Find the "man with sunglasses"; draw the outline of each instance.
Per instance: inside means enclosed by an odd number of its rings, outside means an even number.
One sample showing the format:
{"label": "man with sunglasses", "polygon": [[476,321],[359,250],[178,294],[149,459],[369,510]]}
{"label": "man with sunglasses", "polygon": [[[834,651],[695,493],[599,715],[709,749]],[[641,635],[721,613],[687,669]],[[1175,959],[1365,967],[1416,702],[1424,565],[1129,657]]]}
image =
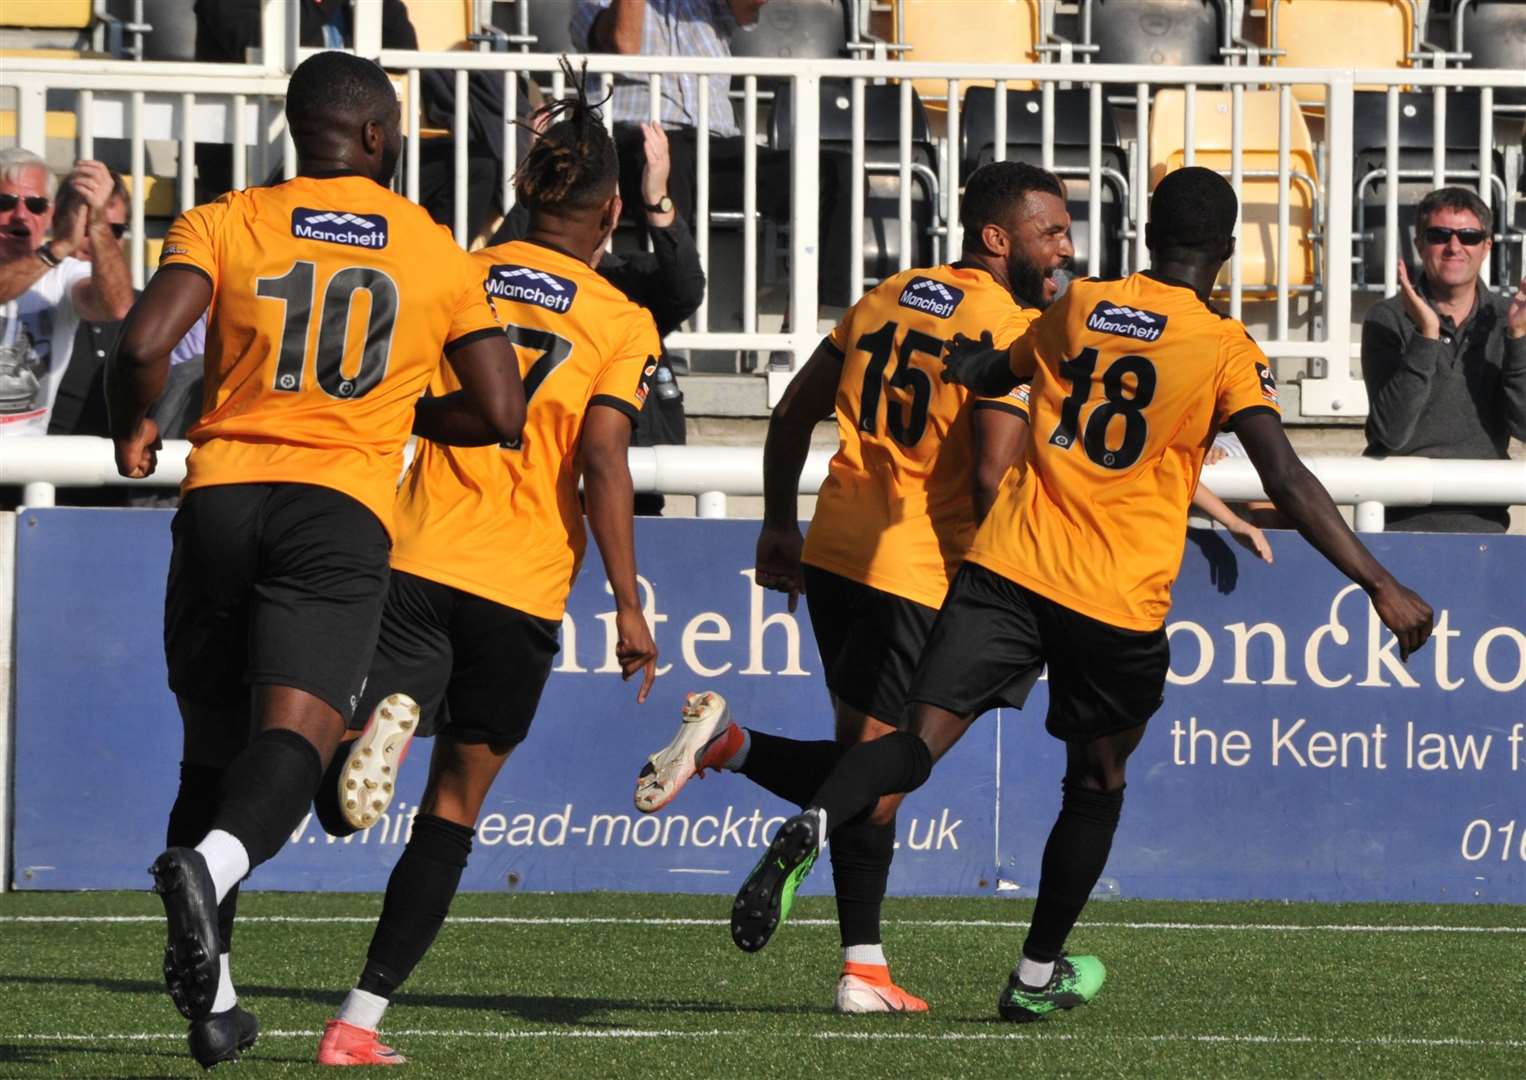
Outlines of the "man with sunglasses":
{"label": "man with sunglasses", "polygon": [[[1510,436],[1526,439],[1526,279],[1511,293],[1494,294],[1480,278],[1491,249],[1492,214],[1487,204],[1469,188],[1445,187],[1426,194],[1417,207],[1415,245],[1422,274],[1414,281],[1402,260],[1397,267],[1399,293],[1373,306],[1363,324],[1362,367],[1369,398],[1366,454],[1461,459],[1507,459]],[[1509,528],[1509,509],[1502,506],[1425,506],[1389,509],[1386,528],[1397,531],[1502,533]]]}
{"label": "man with sunglasses", "polygon": [[[0,436],[44,435],[81,320],[114,321],[124,317],[133,301],[131,279],[116,230],[125,219],[125,195],[107,167],[98,161],[80,161],[66,182],[80,209],[60,222],[60,235],[45,241],[55,217],[55,180],[43,159],[21,148],[0,151]],[[115,222],[109,211],[114,198],[118,204]]]}

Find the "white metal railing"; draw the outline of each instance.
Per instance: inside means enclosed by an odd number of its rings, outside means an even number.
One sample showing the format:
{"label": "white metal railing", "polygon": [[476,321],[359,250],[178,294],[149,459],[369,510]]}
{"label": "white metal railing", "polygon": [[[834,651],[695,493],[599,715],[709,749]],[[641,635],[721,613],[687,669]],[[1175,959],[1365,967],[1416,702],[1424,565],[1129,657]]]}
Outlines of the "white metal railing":
{"label": "white metal railing", "polygon": [[[1526,505],[1526,462],[1320,456],[1304,459],[1338,504],[1354,506],[1358,531],[1382,532],[1385,506],[1458,505]],[[53,506],[54,488],[117,485],[148,487],[176,486],[184,479],[189,442],[169,440],[159,453],[157,473],[147,481],[126,480],[116,473],[112,445],[107,439],[81,435],[0,440],[0,485],[23,485],[26,506]],[[696,496],[699,517],[726,517],[727,496],[757,497],[764,493],[761,447],[661,446],[630,449],[628,458],[636,491]],[[1265,499],[1257,473],[1246,459],[1228,459],[1204,468],[1204,480],[1221,497],[1230,500]],[[830,452],[812,451],[799,483],[801,494],[814,494],[825,479]]]}
{"label": "white metal railing", "polygon": [[[1362,232],[1353,228],[1353,100],[1358,84],[1387,87],[1387,177],[1404,176],[1398,168],[1399,87],[1425,88],[1434,95],[1437,136],[1444,134],[1447,97],[1459,88],[1480,89],[1479,167],[1464,179],[1515,209],[1521,147],[1496,137],[1493,88],[1526,86],[1526,72],[1416,69],[1371,71],[1236,67],[1157,67],[1091,64],[971,65],[893,61],[680,58],[600,55],[589,57],[589,69],[602,81],[618,75],[646,80],[655,106],[665,76],[732,75],[746,147],[759,143],[768,95],[758,80],[789,83],[793,110],[787,330],[759,332],[757,154],[745,154],[740,268],[718,267],[712,245],[708,111],[700,107],[697,240],[711,281],[740,281],[740,319],[724,326],[709,307],[700,309],[691,330],[669,338],[675,348],[788,352],[797,368],[819,341],[818,242],[820,95],[823,80],[842,80],[851,116],[850,244],[852,253],[862,252],[865,177],[891,170],[898,182],[895,224],[903,269],[914,260],[914,240],[921,232],[913,205],[914,105],[910,79],[942,80],[949,91],[929,233],[922,252],[959,250],[961,89],[981,80],[995,85],[994,155],[1006,157],[1007,85],[1029,79],[1041,89],[1040,163],[1055,163],[1055,88],[1069,83],[1087,88],[1088,163],[1065,171],[1086,181],[1090,238],[1086,272],[1101,270],[1103,243],[1125,242],[1120,258],[1125,272],[1147,264],[1142,241],[1150,182],[1151,93],[1165,87],[1184,87],[1183,160],[1193,162],[1199,91],[1227,87],[1232,91],[1232,143],[1227,173],[1239,185],[1252,176],[1277,179],[1275,282],[1246,284],[1238,252],[1230,267],[1228,306],[1255,326],[1269,355],[1284,362],[1283,377],[1305,369],[1299,410],[1306,416],[1358,417],[1366,413],[1365,388],[1352,369],[1352,280]],[[265,8],[267,39],[288,43],[268,64],[224,65],[7,58],[0,84],[16,89],[19,137],[24,146],[41,147],[49,91],[78,92],[78,152],[88,157],[97,138],[131,139],[131,263],[139,286],[148,274],[144,205],[147,142],[168,139],[178,144],[180,206],[194,197],[194,146],[204,142],[233,144],[235,186],[296,168],[280,107],[288,66],[300,57],[281,3]],[[518,73],[548,76],[553,95],[562,91],[556,57],[514,52],[422,53],[378,50],[382,65],[401,73],[409,105],[403,193],[417,199],[421,117],[420,72],[436,69],[455,73],[455,233],[466,241],[467,73],[496,73],[505,80],[505,178],[513,171]],[[1267,87],[1279,90],[1275,171],[1246,170],[1247,138],[1242,109],[1245,91]],[[901,77],[893,166],[866,162],[866,88],[888,77]],[[1323,129],[1318,176],[1301,176],[1289,161],[1294,85],[1323,86],[1323,103],[1304,107]],[[1314,195],[1309,234],[1318,254],[1312,287],[1290,285],[1289,223],[1296,184],[1309,186]],[[1399,185],[1385,181],[1384,292],[1392,294],[1399,247]],[[1112,109],[1129,166],[1120,178],[1103,166],[1101,142],[1105,109]],[[1115,235],[1103,235],[1103,189],[1113,183],[1122,224]],[[1506,220],[1497,241],[1526,250],[1526,237]],[[1431,160],[1434,184],[1448,179],[1444,144]],[[861,259],[849,256],[853,294],[867,284]],[[769,401],[776,400],[792,371],[770,371]],[[1264,297],[1272,304],[1256,323],[1245,309]]]}

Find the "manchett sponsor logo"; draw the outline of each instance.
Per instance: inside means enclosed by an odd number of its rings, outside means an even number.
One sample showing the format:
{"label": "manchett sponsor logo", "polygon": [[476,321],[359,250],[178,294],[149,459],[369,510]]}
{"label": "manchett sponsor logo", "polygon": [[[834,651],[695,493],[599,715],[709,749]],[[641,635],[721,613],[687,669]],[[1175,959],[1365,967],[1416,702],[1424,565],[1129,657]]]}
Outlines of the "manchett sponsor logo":
{"label": "manchett sponsor logo", "polygon": [[899,299],[900,305],[942,318],[950,318],[964,297],[962,290],[926,277],[915,277],[903,290]]}
{"label": "manchett sponsor logo", "polygon": [[571,307],[577,291],[576,283],[568,279],[521,265],[507,264],[492,267],[487,279],[486,289],[489,296],[536,305],[557,313],[566,313]]}
{"label": "manchett sponsor logo", "polygon": [[1157,341],[1163,333],[1167,323],[1167,316],[1144,310],[1136,309],[1106,301],[1099,302],[1087,319],[1088,330],[1149,342]]}
{"label": "manchett sponsor logo", "polygon": [[350,246],[378,249],[385,247],[388,239],[387,221],[381,215],[367,215],[338,211],[323,211],[306,208],[293,209],[291,229],[294,237]]}

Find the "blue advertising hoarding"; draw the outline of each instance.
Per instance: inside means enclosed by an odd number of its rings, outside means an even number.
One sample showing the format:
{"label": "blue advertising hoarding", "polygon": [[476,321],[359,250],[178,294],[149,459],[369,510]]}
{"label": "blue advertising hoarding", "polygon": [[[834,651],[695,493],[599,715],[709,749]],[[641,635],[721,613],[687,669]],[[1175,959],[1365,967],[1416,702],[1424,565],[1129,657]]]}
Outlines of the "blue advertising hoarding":
{"label": "blue advertising hoarding", "polygon": [[[1405,665],[1363,596],[1293,534],[1272,534],[1278,563],[1266,568],[1214,531],[1190,534],[1168,626],[1173,662],[1165,703],[1130,765],[1127,806],[1101,889],[1129,897],[1526,902],[1526,537],[1368,536],[1379,558],[1436,607],[1437,637]],[[661,652],[661,676],[646,706],[617,675],[613,606],[593,548],[563,625],[563,648],[528,741],[515,752],[483,810],[465,889],[732,892],[790,806],[728,773],[697,780],[662,814],[639,815],[630,802],[639,765],[671,736],[686,691],[718,689],[744,725],[801,738],[830,738],[831,718],[807,617],[752,583],[753,522],[643,519],[636,530],[644,597]],[[17,526],[14,886],[41,889],[143,888],[174,795],[181,732],[160,649],[169,511],[24,511]],[[1057,810],[1064,749],[1041,729],[1048,691],[1041,680],[1025,710],[1001,710],[977,724],[901,811],[891,891],[901,894],[1032,895],[1045,836]],[[273,889],[380,890],[407,837],[430,744],[416,743],[391,811],[366,833],[336,843],[309,817],[249,885]],[[830,874],[817,874],[810,888],[829,889]]]}

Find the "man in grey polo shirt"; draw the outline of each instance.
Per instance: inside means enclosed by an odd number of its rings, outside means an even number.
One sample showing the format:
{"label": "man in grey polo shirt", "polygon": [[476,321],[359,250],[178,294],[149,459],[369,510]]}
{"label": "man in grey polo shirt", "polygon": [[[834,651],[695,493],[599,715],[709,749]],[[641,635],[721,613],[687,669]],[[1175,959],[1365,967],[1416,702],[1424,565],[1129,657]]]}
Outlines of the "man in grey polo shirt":
{"label": "man in grey polo shirt", "polygon": [[[1472,190],[1451,186],[1428,193],[1418,205],[1415,244],[1423,273],[1414,284],[1402,260],[1398,267],[1399,293],[1375,305],[1363,323],[1362,366],[1369,399],[1366,454],[1462,459],[1507,459],[1509,437],[1526,439],[1526,279],[1512,294],[1494,294],[1480,278],[1481,268],[1492,247],[1490,209]],[[1389,509],[1387,524],[1389,530],[1435,532],[1505,532],[1510,516],[1505,506],[1438,506]]]}

